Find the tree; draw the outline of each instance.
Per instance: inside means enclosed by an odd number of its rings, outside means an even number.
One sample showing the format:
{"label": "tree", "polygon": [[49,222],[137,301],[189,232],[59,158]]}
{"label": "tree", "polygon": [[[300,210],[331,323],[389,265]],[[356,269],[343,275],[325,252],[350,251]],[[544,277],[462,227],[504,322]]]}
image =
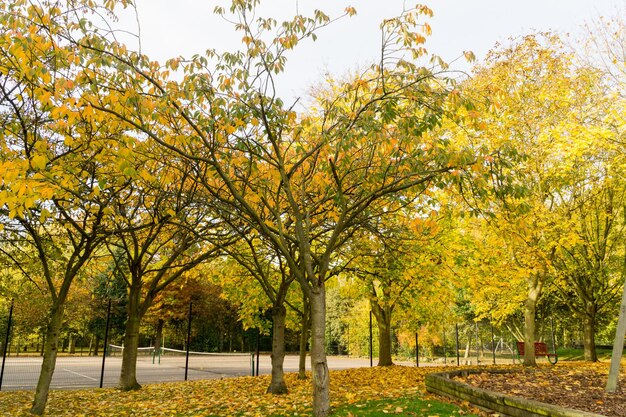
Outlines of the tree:
{"label": "tree", "polygon": [[595,362],[597,358],[595,343],[596,328],[602,312],[617,299],[622,285],[621,272],[624,249],[622,237],[625,226],[621,220],[625,202],[623,188],[614,186],[615,180],[605,173],[600,178],[590,173],[586,176],[589,182],[583,183],[584,191],[571,195],[572,214],[576,221],[577,240],[572,243],[565,241],[561,244],[554,264],[559,278],[556,285],[567,305],[583,323],[583,343],[585,360]]}
{"label": "tree", "polygon": [[[288,392],[284,377],[283,367],[285,354],[285,338],[288,297],[291,286],[295,279],[295,275],[291,273],[283,258],[279,254],[267,251],[272,249],[271,245],[264,244],[258,236],[242,231],[239,235],[241,244],[227,248],[227,252],[231,258],[235,260],[244,271],[244,280],[249,279],[246,275],[251,275],[255,280],[265,296],[272,303],[270,308],[272,319],[272,348],[271,361],[272,365],[271,380],[267,392],[274,394],[283,394]],[[230,285],[231,289],[227,291],[234,300],[242,297],[241,291],[247,291],[249,287],[242,283]],[[247,311],[251,312],[248,307]]]}
{"label": "tree", "polygon": [[80,24],[80,12],[70,15],[51,5],[42,6],[19,1],[0,7],[0,25],[3,29],[0,38],[0,113],[3,139],[0,154],[4,174],[0,191],[0,213],[6,239],[17,244],[12,247],[32,247],[32,256],[27,263],[17,265],[25,275],[32,277],[35,269],[41,275],[50,299],[49,321],[47,325],[42,368],[31,413],[43,414],[55,365],[59,337],[66,301],[73,281],[108,234],[103,218],[112,197],[126,186],[117,169],[107,162],[113,159],[118,142],[126,133],[118,123],[98,116],[80,97],[90,89],[76,48],[66,41],[68,25]]}
{"label": "tree", "polygon": [[425,201],[435,202],[429,197],[422,196],[422,202],[415,202],[413,207],[409,207],[403,212],[388,215],[383,219],[374,220],[369,228],[360,232],[349,250],[352,260],[352,267],[348,269],[354,272],[363,286],[378,327],[378,366],[392,366],[392,316],[394,311],[407,305],[407,299],[428,285],[437,286],[438,267],[442,262],[444,242],[441,228],[437,221],[437,212]]}
{"label": "tree", "polygon": [[[0,296],[3,314],[1,328],[2,334],[4,338],[10,305],[14,305],[11,330],[13,340],[31,336],[35,333],[41,334],[46,325],[46,315],[50,308],[48,297],[43,283],[36,274],[37,270],[28,264],[35,256],[31,247],[22,244],[15,240],[8,240],[12,234],[2,233],[3,240],[0,246]],[[0,352],[3,352],[4,341],[3,337],[0,341]]]}
{"label": "tree", "polygon": [[[113,259],[118,263],[117,268],[128,272],[124,277],[128,290],[127,317],[124,336],[124,347],[119,385],[122,390],[132,390],[141,388],[136,379],[136,366],[140,324],[143,317],[154,301],[158,294],[187,272],[200,264],[218,256],[228,237],[209,211],[196,209],[192,203],[193,187],[183,171],[181,176],[176,176],[178,166],[160,161],[149,160],[138,158],[125,166],[125,171],[132,179],[132,185],[117,195],[113,205],[111,223],[116,225],[115,237],[107,242]],[[150,155],[149,141],[137,144],[131,155]],[[113,256],[123,252],[123,256]]]}
{"label": "tree", "polygon": [[[244,344],[242,325],[237,316],[237,306],[229,302],[219,286],[212,282],[211,275],[220,270],[218,261],[214,260],[198,266],[182,275],[176,283],[167,287],[156,296],[154,301],[143,319],[143,324],[155,331],[153,337],[155,351],[162,347],[161,341],[165,330],[172,327],[179,327],[183,323],[183,332],[186,336],[186,326],[188,322],[189,308],[192,304],[192,329],[190,349],[203,352],[243,351],[247,348]],[[179,343],[172,340],[168,343]]]}
{"label": "tree", "polygon": [[[602,69],[604,79],[609,87],[606,91],[607,101],[610,105],[604,108],[603,120],[605,127],[612,133],[601,138],[603,147],[609,150],[611,156],[610,161],[610,166],[619,170],[621,179],[623,179],[624,158],[626,154],[626,142],[624,138],[624,110],[626,106],[626,98],[624,94],[624,84],[626,80],[626,74],[624,64],[626,60],[625,48],[626,42],[626,24],[620,15],[609,19],[602,18],[588,25],[583,51],[579,51],[578,57],[584,62]],[[613,350],[610,369],[606,387],[606,392],[615,392],[619,380],[620,366],[626,330],[626,283],[625,283],[613,346]],[[625,270],[622,268],[621,275],[624,282]]]}
{"label": "tree", "polygon": [[[274,77],[285,65],[285,53],[303,39],[312,36],[317,29],[330,23],[330,18],[318,11],[312,19],[299,16],[279,26],[273,19],[249,20],[257,1],[232,3],[231,10],[243,35],[244,51],[219,55],[213,51],[186,61],[175,59],[168,62],[168,70],[177,70],[181,64],[187,73],[182,83],[168,81],[158,65],[118,44],[95,39],[84,40],[83,45],[90,49],[95,61],[104,57],[116,63],[116,78],[101,69],[97,75],[102,94],[90,103],[92,108],[133,128],[188,161],[201,187],[223,206],[223,217],[236,216],[243,225],[258,233],[282,257],[311,302],[312,358],[315,415],[322,416],[329,414],[329,379],[324,350],[325,280],[332,272],[335,253],[367,219],[383,215],[391,203],[403,204],[402,199],[392,197],[404,193],[408,200],[435,181],[443,181],[447,172],[471,165],[476,156],[447,139],[428,134],[444,114],[448,80],[409,60],[424,56],[423,35],[413,29],[429,32],[429,27],[418,23],[419,14],[431,14],[429,9],[422,7],[385,22],[381,61],[362,74],[324,87],[315,98],[312,110],[299,116],[275,95]],[[143,119],[141,108],[151,109],[150,119]],[[385,204],[376,204],[387,197]]]}
{"label": "tree", "polygon": [[556,37],[549,35],[545,37],[527,36],[510,47],[491,52],[484,67],[477,70],[476,76],[470,83],[473,89],[486,96],[482,132],[493,143],[492,147],[500,150],[491,166],[496,199],[488,203],[492,225],[506,240],[507,247],[516,263],[525,273],[525,364],[534,365],[535,312],[544,287],[550,278],[558,241],[572,239],[574,227],[563,199],[576,183],[577,177],[569,175],[575,168],[579,156],[586,151],[598,131],[594,108],[597,103],[597,72],[588,68],[579,68],[574,64],[572,55],[566,52]]}
{"label": "tree", "polygon": [[[91,299],[86,308],[91,312],[87,317],[86,330],[91,334],[90,351],[94,356],[98,356],[100,341],[104,341],[107,321],[109,322],[109,341],[123,336],[127,313],[128,295],[125,281],[128,271],[121,260],[125,253],[118,251],[112,255],[101,249],[99,259],[100,269],[90,271],[89,278],[78,284],[89,289]],[[111,310],[109,315],[108,306],[111,301]]]}

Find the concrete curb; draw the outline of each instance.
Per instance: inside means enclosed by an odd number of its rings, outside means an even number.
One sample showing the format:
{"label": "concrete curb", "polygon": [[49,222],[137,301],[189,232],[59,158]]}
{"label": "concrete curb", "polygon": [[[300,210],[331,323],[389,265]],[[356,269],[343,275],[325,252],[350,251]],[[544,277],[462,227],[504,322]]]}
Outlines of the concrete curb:
{"label": "concrete curb", "polygon": [[[466,376],[473,373],[480,373],[486,371],[468,370],[461,370],[430,374],[426,376],[425,383],[427,391],[432,393],[466,401],[478,407],[498,412],[505,416],[518,417],[606,417],[598,414],[555,406],[532,400],[492,392],[453,380],[452,377],[459,376]],[[511,371],[488,371],[496,373],[507,373]]]}

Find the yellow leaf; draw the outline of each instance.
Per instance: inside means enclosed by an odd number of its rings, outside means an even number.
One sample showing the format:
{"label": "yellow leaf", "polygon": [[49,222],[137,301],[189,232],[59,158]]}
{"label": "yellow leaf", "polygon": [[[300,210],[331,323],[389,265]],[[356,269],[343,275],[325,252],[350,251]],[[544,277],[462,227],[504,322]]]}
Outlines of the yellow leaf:
{"label": "yellow leaf", "polygon": [[41,170],[45,169],[47,162],[47,158],[43,155],[37,155],[32,158],[31,163],[33,168],[37,170]]}

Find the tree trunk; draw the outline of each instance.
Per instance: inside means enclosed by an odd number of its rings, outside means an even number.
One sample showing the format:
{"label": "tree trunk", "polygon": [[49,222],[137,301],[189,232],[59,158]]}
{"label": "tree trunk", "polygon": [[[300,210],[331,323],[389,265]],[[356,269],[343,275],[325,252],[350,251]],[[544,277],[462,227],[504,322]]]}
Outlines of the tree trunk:
{"label": "tree trunk", "polygon": [[139,329],[142,316],[140,306],[141,290],[141,286],[130,286],[127,310],[128,317],[125,325],[124,346],[122,354],[122,362],[119,383],[119,388],[123,391],[127,391],[140,389],[141,385],[137,382],[136,375],[137,351],[139,339]]}
{"label": "tree trunk", "polygon": [[96,335],[95,340],[94,348],[93,352],[93,356],[96,356],[96,358],[99,354],[99,348],[100,340],[101,340],[99,335]]}
{"label": "tree trunk", "polygon": [[74,334],[72,333],[70,333],[69,338],[69,353],[71,354],[75,354],[76,349],[75,346],[76,338]]}
{"label": "tree trunk", "polygon": [[58,343],[63,319],[64,309],[64,300],[59,300],[51,307],[50,316],[50,320],[47,327],[45,342],[43,346],[43,361],[39,378],[36,389],[35,397],[30,412],[36,415],[43,415],[48,397],[50,384],[52,379],[55,367],[58,350]]}
{"label": "tree trunk", "polygon": [[155,353],[158,355],[160,352],[162,340],[164,321],[163,319],[158,319],[156,329],[154,348]]}
{"label": "tree trunk", "polygon": [[525,304],[524,316],[525,320],[524,335],[524,365],[529,366],[536,366],[535,350],[534,345],[535,340],[536,312],[537,303],[542,289],[543,283],[539,276],[540,275],[533,275],[528,282],[528,292]]}
{"label": "tree trunk", "polygon": [[384,321],[378,322],[379,340],[379,358],[377,366],[389,366],[393,365],[392,356],[392,339],[391,324],[386,320],[382,320]]}
{"label": "tree trunk", "polygon": [[607,384],[605,390],[610,393],[614,393],[617,389],[619,378],[621,358],[622,358],[624,346],[624,340],[626,333],[626,283],[624,283],[622,298],[619,313],[617,326],[613,346],[610,368]]}
{"label": "tree trunk", "polygon": [[389,366],[393,365],[392,356],[392,340],[391,323],[392,309],[380,307],[378,303],[373,300],[370,304],[377,323],[379,336],[378,340],[379,348],[378,362],[377,366]]}
{"label": "tree trunk", "polygon": [[303,296],[303,312],[301,322],[300,346],[299,357],[299,366],[298,379],[302,380],[306,379],[306,363],[307,347],[307,343],[309,339],[310,315],[310,305],[306,296]]}
{"label": "tree trunk", "polygon": [[267,393],[278,394],[284,394],[288,393],[288,390],[284,380],[284,371],[283,369],[285,353],[285,333],[286,311],[285,307],[283,305],[279,306],[274,306],[272,310],[273,327],[272,338],[272,347],[271,362],[272,366],[271,375],[271,381],[269,386],[267,389]]}
{"label": "tree trunk", "polygon": [[312,336],[311,355],[311,367],[313,375],[313,415],[316,417],[326,417],[330,414],[329,375],[325,350],[325,334],[326,304],[324,283],[313,288],[310,294],[311,314],[311,332]]}
{"label": "tree trunk", "polygon": [[594,303],[587,303],[585,316],[583,322],[583,337],[584,355],[585,361],[594,362],[598,361],[595,345],[596,316],[596,309]]}

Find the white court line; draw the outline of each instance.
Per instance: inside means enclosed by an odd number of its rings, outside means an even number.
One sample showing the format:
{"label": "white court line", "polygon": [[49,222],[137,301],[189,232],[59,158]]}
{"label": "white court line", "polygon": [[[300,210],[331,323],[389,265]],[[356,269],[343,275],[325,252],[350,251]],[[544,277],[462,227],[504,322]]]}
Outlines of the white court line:
{"label": "white court line", "polygon": [[63,370],[75,375],[83,377],[89,379],[93,381],[98,381],[97,379],[90,377],[86,375],[75,372],[68,369],[63,369]]}

